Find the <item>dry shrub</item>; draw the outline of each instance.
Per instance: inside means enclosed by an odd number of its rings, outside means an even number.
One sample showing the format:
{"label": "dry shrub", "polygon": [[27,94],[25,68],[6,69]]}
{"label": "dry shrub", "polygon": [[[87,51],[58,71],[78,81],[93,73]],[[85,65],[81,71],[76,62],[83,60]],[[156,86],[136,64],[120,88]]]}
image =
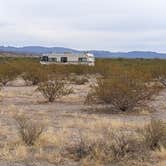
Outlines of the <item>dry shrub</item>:
{"label": "dry shrub", "polygon": [[36,121],[31,120],[31,119],[24,116],[18,116],[15,118],[18,124],[18,131],[22,139],[22,140],[26,145],[31,146],[35,144],[35,143],[39,138],[43,131],[44,127],[44,125],[36,122]]}
{"label": "dry shrub", "polygon": [[[93,161],[91,160],[95,161],[99,160],[101,161],[106,157],[106,141],[97,138],[97,139],[90,140],[89,141],[88,136],[82,135],[81,132],[78,136],[77,140],[75,140],[74,144],[73,144],[66,148],[67,152],[67,157],[72,159],[76,161],[82,161],[84,160]],[[106,158],[108,159],[110,158]],[[107,156],[108,157],[108,154]]]}
{"label": "dry shrub", "polygon": [[74,76],[68,79],[73,83],[78,85],[82,85],[88,82],[89,81],[86,77],[82,77]]}
{"label": "dry shrub", "polygon": [[141,157],[145,157],[147,152],[144,148],[142,142],[138,139],[130,135],[126,134],[121,131],[112,131],[106,130],[106,132],[103,136],[103,138],[96,138],[90,141],[87,137],[84,137],[80,136],[79,142],[78,142],[72,146],[67,149],[68,153],[67,156],[77,161],[89,161],[87,162],[93,161],[102,165],[105,164],[111,164],[126,159],[126,160],[131,159],[133,159]]}
{"label": "dry shrub", "polygon": [[4,86],[10,81],[14,80],[18,75],[18,74],[15,69],[11,64],[1,64],[0,69],[0,83]]}
{"label": "dry shrub", "polygon": [[111,135],[112,142],[111,142],[110,146],[113,158],[115,159],[113,160],[118,160],[122,158],[131,158],[136,157],[141,151],[141,153],[146,150],[143,147],[143,145],[141,141],[136,138],[133,137],[133,136],[126,134],[125,134],[122,132],[112,132]]}
{"label": "dry shrub", "polygon": [[49,81],[39,84],[39,85],[37,89],[37,90],[41,92],[44,97],[50,102],[52,102],[56,99],[62,96],[68,95],[68,94],[72,93],[72,89],[67,89],[65,86],[64,82],[63,82],[59,80],[55,80],[53,81]]}
{"label": "dry shrub", "polygon": [[160,120],[156,120],[152,119],[150,123],[143,128],[144,129],[139,130],[141,133],[143,137],[146,147],[150,148],[151,150],[160,149],[161,145],[162,147],[166,147],[166,124]]}
{"label": "dry shrub", "polygon": [[161,64],[163,63],[160,64],[152,67],[151,71],[152,75],[152,77],[162,84],[162,85],[166,87],[166,64],[164,65]]}
{"label": "dry shrub", "polygon": [[88,94],[87,99],[90,103],[91,99],[93,103],[93,101],[99,101],[103,103],[110,104],[114,107],[114,110],[119,111],[132,111],[136,106],[152,96],[157,90],[158,89],[153,87],[149,88],[147,87],[145,83],[145,82],[140,81],[138,77],[138,79],[135,79],[129,75],[124,75],[122,76],[117,76],[112,78],[102,79],[103,78],[98,79],[97,83],[98,84],[93,86],[90,93]]}
{"label": "dry shrub", "polygon": [[23,79],[27,82],[27,85],[29,81],[30,83],[31,81],[32,85],[36,85],[40,83],[41,82],[47,81],[48,79],[48,73],[46,72],[47,71],[39,67],[34,65],[35,66],[32,66],[22,74]]}
{"label": "dry shrub", "polygon": [[88,156],[89,154],[90,156],[91,151],[91,147],[89,146],[87,141],[84,139],[82,138],[84,137],[80,137],[78,142],[76,143],[72,146],[67,148],[68,153],[69,157],[73,158],[74,160],[78,161]]}

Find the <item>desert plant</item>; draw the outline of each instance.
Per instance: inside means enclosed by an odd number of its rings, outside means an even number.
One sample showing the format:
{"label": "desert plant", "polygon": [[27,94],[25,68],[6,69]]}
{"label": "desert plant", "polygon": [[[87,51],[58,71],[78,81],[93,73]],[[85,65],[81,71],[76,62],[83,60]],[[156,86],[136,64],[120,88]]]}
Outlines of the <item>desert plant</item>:
{"label": "desert plant", "polygon": [[97,82],[97,85],[92,86],[91,92],[88,95],[88,101],[90,98],[92,99],[96,98],[97,101],[99,101],[103,102],[107,104],[111,104],[115,110],[125,111],[129,111],[133,110],[136,106],[146,99],[149,99],[151,95],[155,93],[157,89],[147,87],[144,82],[140,81],[138,77],[138,79],[133,78],[128,75],[122,75],[124,76],[119,75],[121,76],[116,76],[111,78],[105,79],[100,78]]}
{"label": "desert plant", "polygon": [[110,137],[111,141],[109,142],[108,146],[110,146],[110,150],[112,155],[112,157],[114,160],[118,160],[125,157],[131,157],[131,159],[134,155],[140,153],[138,152],[142,152],[146,150],[143,147],[143,146],[142,142],[130,135],[126,134],[121,131],[117,131],[115,132],[111,132]]}
{"label": "desert plant", "polygon": [[146,146],[152,150],[159,149],[161,145],[162,146],[166,147],[166,124],[160,120],[156,120],[152,119],[149,124],[144,127],[143,129],[139,130],[142,135]]}
{"label": "desert plant", "polygon": [[[68,153],[68,157],[69,157],[77,161],[84,160],[84,159],[93,160],[100,160],[104,159],[104,158],[106,154],[106,149],[109,149],[106,146],[106,141],[100,140],[102,139],[97,139],[92,141],[88,140],[86,136],[84,136],[79,132],[78,138],[76,142],[75,140],[75,143],[68,147],[66,149]],[[107,160],[109,160],[108,154],[107,156]]]}
{"label": "desert plant", "polygon": [[37,90],[41,92],[44,97],[50,102],[52,102],[56,99],[62,96],[68,95],[68,94],[72,93],[72,89],[67,89],[65,86],[64,82],[63,82],[59,80],[55,80],[53,81],[49,81],[39,84],[39,85],[37,89]]}
{"label": "desert plant", "polygon": [[23,73],[22,76],[25,81],[28,82],[30,81],[32,84],[32,85],[36,85],[40,83],[41,82],[47,81],[48,79],[48,73],[43,69],[39,67],[34,65],[35,66],[32,66]]}
{"label": "desert plant", "polygon": [[22,139],[22,140],[26,145],[30,146],[35,144],[35,143],[42,133],[44,128],[43,124],[40,124],[36,122],[31,119],[24,116],[18,116],[15,118],[18,124],[18,131]]}
{"label": "desert plant", "polygon": [[104,164],[108,165],[110,164],[114,164],[126,158],[127,160],[129,159],[138,158],[143,156],[145,157],[147,153],[147,151],[143,145],[141,140],[137,139],[137,138],[125,133],[121,131],[109,130],[105,129],[103,133],[103,137],[92,139],[94,140],[88,140],[88,137],[84,136],[80,136],[78,140],[75,144],[70,147],[67,148],[68,154],[68,156],[77,161],[85,161],[83,160],[89,161],[93,161],[97,163],[102,165]]}
{"label": "desert plant", "polygon": [[73,83],[74,83],[78,85],[82,85],[88,82],[88,79],[85,77],[72,76],[72,77],[68,79]]}
{"label": "desert plant", "polygon": [[9,64],[1,64],[0,71],[0,83],[4,86],[10,81],[14,80],[17,76],[18,75],[17,72],[16,72],[14,67]]}
{"label": "desert plant", "polygon": [[90,155],[91,151],[91,149],[86,140],[82,137],[80,137],[79,141],[72,146],[67,148],[67,150],[72,157],[73,158],[76,160],[80,160],[84,158],[89,155]]}

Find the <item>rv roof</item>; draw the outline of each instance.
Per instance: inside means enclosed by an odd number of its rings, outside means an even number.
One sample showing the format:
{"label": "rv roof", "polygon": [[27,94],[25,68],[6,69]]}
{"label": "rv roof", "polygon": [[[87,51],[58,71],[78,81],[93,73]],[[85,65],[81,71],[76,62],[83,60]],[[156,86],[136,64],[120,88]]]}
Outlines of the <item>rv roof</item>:
{"label": "rv roof", "polygon": [[94,55],[89,53],[79,53],[81,54],[77,53],[79,54],[73,53],[49,53],[47,54],[43,54],[43,56],[80,56],[78,57],[83,56],[85,56],[94,57]]}

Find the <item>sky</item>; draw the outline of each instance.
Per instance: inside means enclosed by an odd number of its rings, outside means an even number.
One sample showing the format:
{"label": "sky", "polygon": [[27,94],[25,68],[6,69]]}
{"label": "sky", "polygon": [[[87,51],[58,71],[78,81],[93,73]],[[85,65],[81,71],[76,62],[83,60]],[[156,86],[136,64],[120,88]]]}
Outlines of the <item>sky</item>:
{"label": "sky", "polygon": [[166,52],[166,48],[165,44],[166,38],[166,0],[0,0],[0,45],[11,46],[27,46],[31,45],[50,46],[48,47],[57,46],[86,50],[89,49],[106,50],[113,51],[131,51],[135,50],[144,51],[149,51]]}

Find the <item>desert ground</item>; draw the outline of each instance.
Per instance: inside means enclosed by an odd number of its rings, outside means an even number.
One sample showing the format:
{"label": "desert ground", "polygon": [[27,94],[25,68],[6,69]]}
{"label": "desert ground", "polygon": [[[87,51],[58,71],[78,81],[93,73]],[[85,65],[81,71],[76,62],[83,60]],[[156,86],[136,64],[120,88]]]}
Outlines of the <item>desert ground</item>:
{"label": "desert ground", "polygon": [[94,67],[79,65],[60,65],[56,64],[50,65],[41,65],[38,58],[4,57],[0,57],[0,123],[1,127],[0,132],[0,166],[105,166],[166,166],[166,61],[158,59],[97,59]]}
{"label": "desert ground", "polygon": [[[166,120],[166,89],[164,89],[157,95],[153,96],[153,99],[147,103],[146,107],[139,112],[133,113],[120,113],[116,114],[114,113],[110,114],[106,113],[96,113],[95,109],[103,109],[104,105],[85,105],[84,102],[86,96],[90,88],[91,82],[95,82],[93,78],[86,83],[82,85],[69,84],[69,86],[74,88],[74,92],[68,96],[62,97],[55,102],[51,103],[46,102],[42,95],[36,90],[37,86],[27,86],[22,78],[18,78],[7,85],[8,86],[2,88],[1,94],[0,111],[0,122],[1,126],[0,137],[0,166],[47,166],[60,165],[68,166],[91,165],[105,165],[97,162],[91,163],[83,160],[79,161],[75,156],[69,154],[66,150],[67,147],[77,145],[82,138],[87,137],[92,140],[96,137],[100,137],[101,132],[109,127],[118,130],[122,130],[126,132],[132,132],[134,135],[135,130],[142,127],[149,122],[151,118]],[[23,115],[38,122],[39,123],[44,124],[44,131],[34,146],[27,146],[20,140],[17,123],[14,117]],[[125,162],[128,165],[145,165],[149,166],[154,165],[162,166],[166,165],[166,150],[161,151],[157,151],[150,153],[147,157],[131,161],[122,161],[117,163],[109,164],[107,165],[123,165]]]}

